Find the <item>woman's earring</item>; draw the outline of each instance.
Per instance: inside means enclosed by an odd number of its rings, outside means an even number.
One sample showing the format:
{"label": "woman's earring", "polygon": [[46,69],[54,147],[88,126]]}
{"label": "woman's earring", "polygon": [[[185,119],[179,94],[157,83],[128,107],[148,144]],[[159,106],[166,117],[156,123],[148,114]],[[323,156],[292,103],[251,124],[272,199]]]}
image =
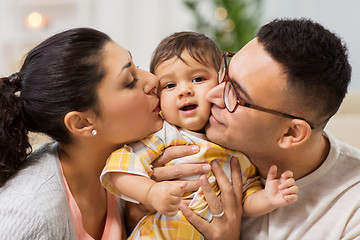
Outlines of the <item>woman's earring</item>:
{"label": "woman's earring", "polygon": [[95,136],[96,134],[97,136],[97,132],[94,128],[91,133],[91,134]]}

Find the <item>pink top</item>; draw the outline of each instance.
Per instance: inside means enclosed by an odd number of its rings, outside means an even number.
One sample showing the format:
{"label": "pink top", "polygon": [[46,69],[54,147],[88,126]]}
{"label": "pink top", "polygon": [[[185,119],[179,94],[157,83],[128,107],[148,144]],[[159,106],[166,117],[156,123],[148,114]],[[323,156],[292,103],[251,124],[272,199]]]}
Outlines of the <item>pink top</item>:
{"label": "pink top", "polygon": [[[126,239],[125,234],[124,226],[122,223],[122,219],[120,215],[120,209],[117,201],[114,195],[107,192],[107,213],[105,226],[103,234],[101,240],[116,239]],[[64,176],[62,168],[61,167],[61,171],[68,198],[68,203],[70,211],[74,229],[76,237],[76,239],[87,240],[94,240],[85,230],[82,223],[82,216],[79,208],[70,190],[66,180]]]}

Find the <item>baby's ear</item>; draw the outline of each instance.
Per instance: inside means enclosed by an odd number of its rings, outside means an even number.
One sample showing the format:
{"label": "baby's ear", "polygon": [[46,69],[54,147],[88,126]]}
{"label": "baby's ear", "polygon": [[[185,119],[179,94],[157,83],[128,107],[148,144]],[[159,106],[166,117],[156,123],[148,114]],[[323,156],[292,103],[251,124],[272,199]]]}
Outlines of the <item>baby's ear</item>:
{"label": "baby's ear", "polygon": [[73,134],[79,136],[92,136],[91,131],[96,128],[93,125],[94,122],[93,117],[90,116],[88,112],[85,112],[74,111],[67,113],[64,118],[64,123],[68,130]]}
{"label": "baby's ear", "polygon": [[306,142],[309,138],[311,135],[312,130],[308,123],[300,119],[292,119],[291,122],[290,126],[288,128],[283,134],[278,141],[279,146],[284,149],[288,149],[302,144]]}

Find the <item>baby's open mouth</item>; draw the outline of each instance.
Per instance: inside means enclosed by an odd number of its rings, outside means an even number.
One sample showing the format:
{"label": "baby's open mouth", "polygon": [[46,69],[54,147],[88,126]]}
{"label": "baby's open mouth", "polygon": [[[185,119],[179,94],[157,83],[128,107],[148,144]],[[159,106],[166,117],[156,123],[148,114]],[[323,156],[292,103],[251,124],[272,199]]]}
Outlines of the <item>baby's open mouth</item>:
{"label": "baby's open mouth", "polygon": [[181,108],[182,111],[189,111],[197,108],[198,105],[194,104],[189,104],[191,105],[187,105]]}

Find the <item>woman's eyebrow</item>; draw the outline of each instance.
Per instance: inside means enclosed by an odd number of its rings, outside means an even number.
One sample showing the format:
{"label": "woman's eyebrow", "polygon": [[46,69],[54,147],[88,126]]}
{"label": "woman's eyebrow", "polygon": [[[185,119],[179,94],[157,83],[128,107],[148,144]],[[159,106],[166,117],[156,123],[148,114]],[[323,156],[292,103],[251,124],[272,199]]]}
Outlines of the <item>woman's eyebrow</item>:
{"label": "woman's eyebrow", "polygon": [[132,55],[130,51],[128,49],[128,52],[132,60]]}
{"label": "woman's eyebrow", "polygon": [[122,67],[122,71],[125,69],[130,67],[132,63],[130,62],[132,61],[129,62]]}

